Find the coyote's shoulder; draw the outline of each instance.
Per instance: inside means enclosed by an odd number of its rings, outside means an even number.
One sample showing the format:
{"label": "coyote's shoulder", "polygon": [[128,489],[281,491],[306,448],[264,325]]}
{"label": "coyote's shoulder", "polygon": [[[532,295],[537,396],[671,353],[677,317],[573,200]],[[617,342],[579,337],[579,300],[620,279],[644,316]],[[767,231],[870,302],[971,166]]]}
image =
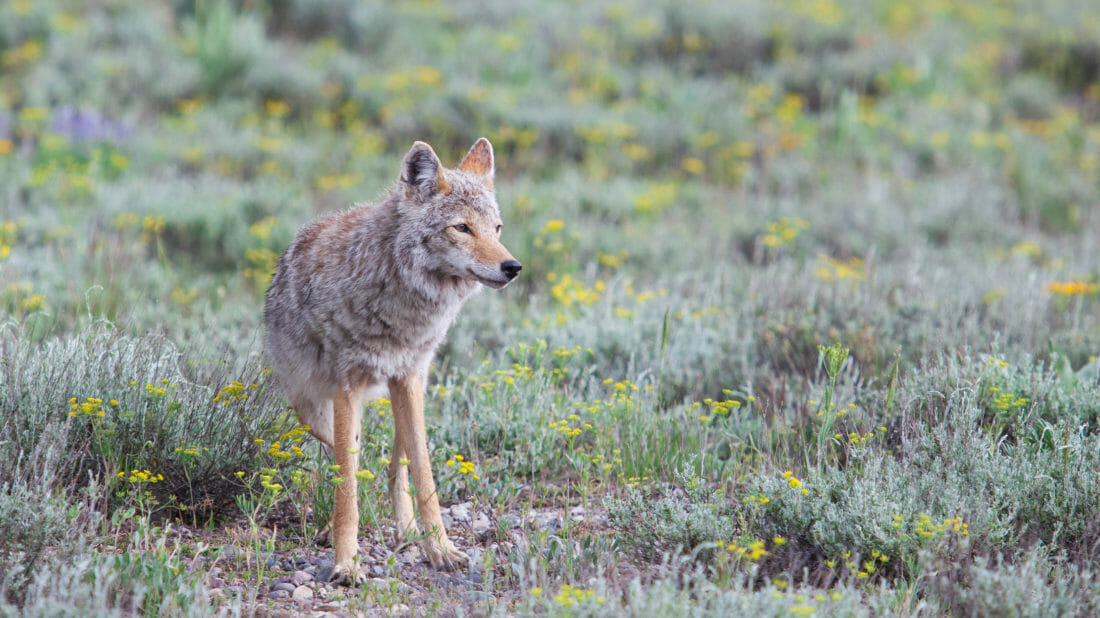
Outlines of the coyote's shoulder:
{"label": "coyote's shoulder", "polygon": [[431,277],[409,262],[408,250],[399,244],[401,218],[393,195],[378,204],[365,205],[315,222],[301,232],[280,259],[268,293],[265,315],[268,330],[280,338],[269,341],[269,349],[276,355],[287,349],[299,356],[308,350],[316,357],[308,360],[336,372],[372,368],[375,382],[411,370],[412,364],[435,351],[464,300],[480,287],[478,283],[462,279]]}

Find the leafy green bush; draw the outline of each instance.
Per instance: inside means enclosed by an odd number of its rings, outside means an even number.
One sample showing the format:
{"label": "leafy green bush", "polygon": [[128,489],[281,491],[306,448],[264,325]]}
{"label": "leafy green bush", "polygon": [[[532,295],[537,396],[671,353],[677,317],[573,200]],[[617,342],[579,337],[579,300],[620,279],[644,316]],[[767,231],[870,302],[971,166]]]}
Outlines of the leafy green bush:
{"label": "leafy green bush", "polygon": [[83,486],[93,478],[125,494],[148,492],[161,506],[223,508],[235,492],[244,489],[233,479],[236,471],[253,467],[258,462],[303,457],[292,452],[292,441],[302,436],[283,437],[296,423],[270,389],[265,388],[266,373],[247,359],[242,363],[186,361],[178,347],[155,335],[134,339],[103,325],[40,345],[8,340],[0,364],[3,377],[0,396],[11,412],[4,415],[4,432],[13,438],[0,446],[6,460],[19,461],[36,452],[54,452],[58,481],[65,487]]}
{"label": "leafy green bush", "polygon": [[27,601],[27,587],[42,570],[50,570],[44,565],[72,560],[91,549],[86,540],[97,534],[104,518],[98,507],[103,497],[103,484],[94,480],[82,491],[76,491],[76,482],[64,467],[64,455],[68,440],[69,427],[63,423],[53,423],[43,428],[40,440],[33,450],[15,453],[0,475],[0,571],[0,604],[11,603],[21,605]]}
{"label": "leafy green bush", "polygon": [[[737,536],[741,531],[736,508],[726,497],[724,492],[709,486],[700,478],[686,471],[677,474],[677,483],[660,486],[650,495],[635,487],[628,487],[624,497],[608,497],[604,501],[609,521],[618,534],[618,541],[646,560],[658,560],[682,553],[704,557],[713,555],[713,543],[722,543]],[[711,544],[711,550],[703,549],[703,544]]]}

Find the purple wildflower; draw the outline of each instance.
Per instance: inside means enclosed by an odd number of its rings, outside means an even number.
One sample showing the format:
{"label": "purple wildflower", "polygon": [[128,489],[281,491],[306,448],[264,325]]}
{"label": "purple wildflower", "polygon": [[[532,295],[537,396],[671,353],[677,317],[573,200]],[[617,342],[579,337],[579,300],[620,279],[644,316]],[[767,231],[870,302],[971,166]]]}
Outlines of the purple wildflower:
{"label": "purple wildflower", "polygon": [[51,125],[51,132],[64,136],[75,142],[93,142],[104,141],[119,143],[128,140],[132,134],[132,129],[123,123],[107,118],[94,109],[79,109],[66,105],[58,110],[54,115]]}

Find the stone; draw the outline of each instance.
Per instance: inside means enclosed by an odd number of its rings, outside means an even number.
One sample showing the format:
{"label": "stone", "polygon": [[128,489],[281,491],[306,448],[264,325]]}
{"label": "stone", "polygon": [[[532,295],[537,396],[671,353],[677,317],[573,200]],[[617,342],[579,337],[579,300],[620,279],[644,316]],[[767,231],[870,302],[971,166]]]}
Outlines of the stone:
{"label": "stone", "polygon": [[474,533],[476,535],[480,536],[488,534],[492,528],[492,522],[488,516],[484,513],[478,513],[471,523],[471,529]]}
{"label": "stone", "polygon": [[489,603],[492,599],[491,595],[483,591],[467,591],[464,595],[466,602],[481,605]]}
{"label": "stone", "polygon": [[300,601],[311,600],[315,596],[313,591],[309,586],[301,585],[295,588],[291,596],[293,600]]}
{"label": "stone", "polygon": [[298,570],[293,573],[290,578],[290,582],[297,586],[304,584],[313,580],[313,575],[308,572],[302,570]]}
{"label": "stone", "polygon": [[536,511],[531,513],[528,517],[528,521],[535,529],[539,529],[554,533],[561,530],[562,526],[561,520],[556,510],[549,510],[545,511]]}
{"label": "stone", "polygon": [[274,590],[268,595],[272,599],[284,599],[289,598],[291,593],[285,590],[280,589],[278,590]]}
{"label": "stone", "polygon": [[451,506],[449,512],[452,519],[457,523],[467,523],[471,522],[471,512],[472,502],[465,502]]}
{"label": "stone", "polygon": [[469,561],[472,565],[476,565],[482,563],[482,548],[474,546],[464,550],[469,559]]}
{"label": "stone", "polygon": [[284,591],[288,593],[292,593],[295,590],[296,586],[289,582],[280,582],[275,584],[270,588],[274,591]]}

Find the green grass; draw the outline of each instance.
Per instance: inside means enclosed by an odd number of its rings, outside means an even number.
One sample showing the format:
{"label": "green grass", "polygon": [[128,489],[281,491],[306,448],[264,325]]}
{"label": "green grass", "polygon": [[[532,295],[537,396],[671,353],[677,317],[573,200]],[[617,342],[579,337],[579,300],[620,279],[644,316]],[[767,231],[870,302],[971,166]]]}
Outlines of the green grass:
{"label": "green grass", "polygon": [[[495,519],[490,535],[460,537],[460,546],[481,549],[481,577],[464,596],[390,557],[387,577],[414,578],[429,595],[378,582],[348,595],[352,608],[408,604],[414,611],[595,614],[1084,615],[1097,612],[1100,523],[1100,275],[1095,238],[1100,237],[1100,12],[1085,0],[914,4],[892,0],[703,3],[414,3],[201,1],[160,5],[124,0],[101,5],[15,1],[0,5],[0,455],[0,611],[5,613],[208,614],[216,607],[247,613],[266,603],[266,582],[284,573],[279,556],[323,553],[311,539],[326,523],[332,491],[330,463],[269,384],[260,345],[262,296],[276,257],[313,217],[381,196],[396,179],[400,157],[415,139],[428,140],[450,165],[482,134],[494,143],[505,243],[524,264],[523,276],[502,293],[483,292],[463,311],[431,372],[428,437],[443,505],[468,501]],[[373,401],[364,415],[362,540],[387,551],[383,531],[392,524],[384,478],[392,431],[387,404]],[[207,598],[214,567],[245,591]],[[522,523],[553,508],[566,515],[560,530]],[[567,516],[577,505],[593,516],[579,523]]]}

